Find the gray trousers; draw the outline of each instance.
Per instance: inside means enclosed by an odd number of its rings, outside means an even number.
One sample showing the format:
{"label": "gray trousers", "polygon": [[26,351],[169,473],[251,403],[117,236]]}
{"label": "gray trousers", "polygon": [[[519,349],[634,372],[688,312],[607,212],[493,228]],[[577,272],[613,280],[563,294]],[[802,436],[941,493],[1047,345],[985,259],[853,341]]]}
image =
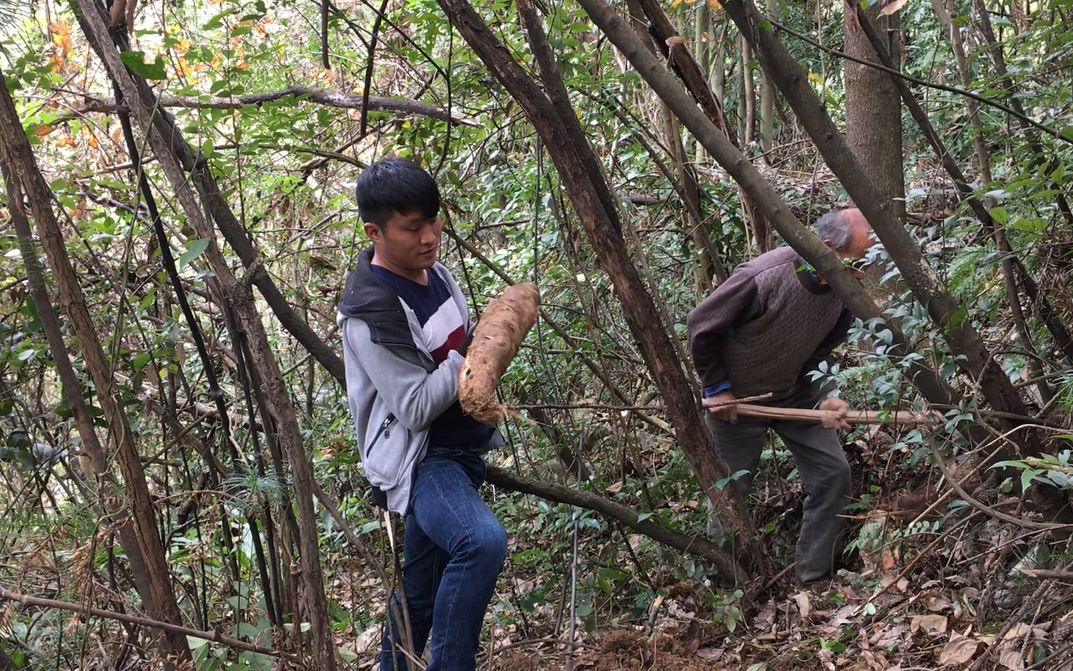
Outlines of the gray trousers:
{"label": "gray trousers", "polygon": [[837,541],[844,525],[838,516],[851,489],[850,468],[841,444],[834,430],[827,429],[816,423],[762,420],[740,418],[736,424],[723,421],[706,412],[705,421],[714,438],[717,447],[732,474],[746,469],[748,474],[734,481],[734,485],[743,497],[749,492],[760,458],[768,429],[773,429],[782,439],[792,454],[804,485],[805,495],[802,526],[796,547],[796,576],[804,584],[832,575]]}

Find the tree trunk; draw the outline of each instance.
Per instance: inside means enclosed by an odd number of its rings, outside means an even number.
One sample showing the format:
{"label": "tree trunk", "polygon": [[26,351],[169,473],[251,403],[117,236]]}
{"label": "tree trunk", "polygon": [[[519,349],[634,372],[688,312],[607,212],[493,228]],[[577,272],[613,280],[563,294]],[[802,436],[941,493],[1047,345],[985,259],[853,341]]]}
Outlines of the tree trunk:
{"label": "tree trunk", "polygon": [[[772,151],[774,131],[775,103],[775,87],[770,77],[763,74],[760,107],[760,146],[766,162],[770,163],[771,159],[768,154]],[[779,19],[778,0],[767,0],[767,9],[770,16],[775,19]]]}
{"label": "tree trunk", "polygon": [[[933,148],[940,162],[954,183],[962,199],[966,201],[984,228],[993,238],[1000,255],[1000,265],[1013,318],[1024,345],[1031,355],[1029,364],[1033,378],[1039,379],[1038,388],[1045,401],[1052,395],[1042,374],[1033,337],[1027,326],[1017,288],[1017,278],[1024,287],[1026,293],[1039,307],[1041,315],[1056,344],[1073,360],[1073,341],[1065,325],[1045,296],[1040,296],[1036,282],[1010,246],[1002,226],[993,219],[989,211],[977,196],[931,123],[925,111],[902,79],[890,74],[890,79],[910,113],[917,122],[925,137]],[[863,32],[871,42],[882,64],[893,71],[897,69],[897,65],[886,49],[870,20],[858,9],[857,17]]]}
{"label": "tree trunk", "polygon": [[[697,107],[685,91],[671,79],[665,69],[642,45],[611,7],[601,0],[578,0],[588,15],[620,50],[705,148],[750,196],[791,246],[822,273],[850,310],[863,319],[881,317],[881,312],[862,287],[844,268],[837,256],[793,215],[774,188],[708,118]],[[958,403],[958,394],[921,361],[912,361],[907,372],[929,402],[945,405]],[[887,320],[896,349],[902,357],[910,352],[897,323]]]}
{"label": "tree trunk", "polygon": [[[150,599],[147,605],[155,618],[176,625],[182,625],[181,613],[171,587],[167,562],[156,524],[156,518],[143,467],[123,406],[117,398],[112,371],[98,337],[98,329],[92,320],[76,274],[67,254],[62,231],[51,207],[51,192],[38,168],[0,71],[0,143],[3,149],[3,162],[19,183],[28,200],[40,240],[58,289],[59,297],[83,354],[83,360],[93,382],[108,427],[109,441],[115,448],[127,504],[130,508],[138,551],[144,565]],[[185,637],[173,631],[164,633],[165,651],[180,663],[191,658]],[[54,353],[54,357],[63,357],[62,349]],[[121,535],[125,547],[130,537]],[[8,197],[19,198],[17,190]]]}
{"label": "tree trunk", "polygon": [[[663,122],[664,140],[673,160],[677,190],[684,197],[686,209],[685,228],[696,249],[697,259],[694,265],[694,288],[699,293],[704,293],[711,287],[714,276],[723,281],[727,275],[716,250],[705,228],[700,203],[699,185],[692,167],[689,163],[677,120],[664,104],[660,103],[660,115]],[[703,81],[702,70],[682,44],[675,47],[673,52],[675,57],[671,64],[683,78]],[[644,9],[637,0],[629,0],[628,6],[635,31],[640,39],[655,53],[656,49],[643,23]],[[722,120],[722,113],[713,97],[701,95],[698,99],[710,113]]]}
{"label": "tree trunk", "polygon": [[[295,413],[249,290],[255,271],[251,269],[241,281],[237,280],[224,260],[215,241],[215,232],[205,217],[206,210],[212,212],[222,201],[219,188],[203,163],[195,162],[183,167],[176,147],[186,147],[180,131],[174,126],[170,117],[160,111],[158,99],[144,80],[126,70],[107,27],[107,14],[96,0],[77,0],[81,11],[79,20],[88,39],[124,98],[136,123],[155,155],[191,225],[199,236],[209,240],[207,255],[220,287],[220,300],[224,307],[233,306],[248,339],[253,365],[264,383],[270,416],[280,443],[285,450],[292,469],[292,481],[298,513],[299,551],[306,613],[309,619],[313,645],[313,655],[317,668],[332,671],[336,668],[335,646],[329,624],[318,547],[318,524],[313,505],[312,469],[303,447]],[[202,203],[194,192],[195,186],[204,198],[213,193],[219,201]],[[119,35],[120,44],[126,40]]]}
{"label": "tree trunk", "polygon": [[[638,4],[649,21],[656,45],[667,59],[672,68],[711,121],[724,131],[729,141],[736,147],[740,146],[724,112],[718,96],[709,86],[704,71],[683,43],[672,50],[666,47],[667,42],[678,34],[675,28],[657,0],[634,0],[631,4],[631,18],[640,39],[646,45],[651,44],[646,31],[636,23],[640,20],[640,14],[632,9],[633,4]],[[746,192],[738,187],[743,213],[743,221],[747,222],[753,243],[760,252],[768,251],[773,245],[769,224]],[[720,281],[727,276],[720,263],[715,269],[715,275]]]}
{"label": "tree trunk", "polygon": [[[662,394],[676,430],[677,441],[695,468],[706,493],[727,517],[730,526],[741,531],[740,558],[759,558],[749,518],[742,513],[740,505],[720,491],[715,482],[728,475],[725,463],[716,455],[707,432],[700,420],[699,407],[665,330],[653,326],[661,323],[659,313],[628,256],[617,209],[611,199],[600,165],[586,139],[568,98],[535,13],[525,0],[518,3],[526,25],[531,45],[543,77],[542,88],[521,69],[467,0],[439,0],[448,17],[490,71],[522,106],[541,138],[557,168],[563,184],[601,264],[608,275],[621,302],[629,327]],[[737,561],[728,554],[717,568],[729,579],[741,580],[743,575]]]}
{"label": "tree trunk", "polygon": [[[954,24],[951,17],[951,11],[955,6],[954,0],[932,0],[933,8],[945,33],[949,36],[959,75],[962,85],[966,90],[971,90],[973,78],[970,69],[960,26]],[[988,149],[979,112],[979,104],[974,98],[964,97],[965,103],[973,131],[973,142],[980,182],[986,184],[992,181]]]}
{"label": "tree trunk", "polygon": [[751,44],[743,37],[739,37],[738,43],[740,56],[739,65],[739,72],[741,84],[741,96],[742,104],[739,109],[741,116],[742,141],[745,146],[751,144],[755,138],[755,81],[753,71],[750,62],[753,58]]}
{"label": "tree trunk", "polygon": [[[1056,166],[1056,159],[1048,157],[1048,152],[1039,141],[1037,133],[1025,120],[1025,112],[1018,90],[1009,74],[1000,42],[995,35],[988,11],[982,0],[972,0],[981,34],[984,39],[984,46],[991,55],[995,70],[1006,91],[1009,106],[1019,115],[1016,120],[1025,135],[1026,141],[1039,163],[1043,164],[1042,173],[1049,176]],[[1051,186],[1056,192],[1055,201],[1058,208],[1062,213],[1068,225],[1073,226],[1073,211],[1065,195],[1066,183],[1059,183],[1049,180]],[[1067,258],[1067,263],[1073,264],[1073,260]]]}
{"label": "tree trunk", "polygon": [[[802,67],[793,59],[750,0],[728,0],[724,7],[744,35],[754,40],[763,65],[799,118],[826,162],[870,223],[916,297],[939,327],[963,371],[972,379],[977,381],[986,400],[995,410],[1024,416],[1027,410],[1017,391],[969,321],[963,318],[960,308],[940,279],[925,261],[918,248],[899,220],[888,211],[886,202],[866,176],[813,90]],[[1033,453],[1038,450],[1038,444],[1027,448]]]}
{"label": "tree trunk", "polygon": [[[873,183],[888,211],[901,222],[906,221],[902,137],[901,108],[898,91],[887,74],[875,68],[843,59],[845,89],[846,141],[866,177]],[[850,56],[871,62],[879,62],[876,53],[857,21],[856,3],[845,3],[844,8],[845,50]],[[888,54],[897,59],[900,52],[897,12],[888,16],[879,16],[880,6],[877,2],[867,13],[884,42]]]}

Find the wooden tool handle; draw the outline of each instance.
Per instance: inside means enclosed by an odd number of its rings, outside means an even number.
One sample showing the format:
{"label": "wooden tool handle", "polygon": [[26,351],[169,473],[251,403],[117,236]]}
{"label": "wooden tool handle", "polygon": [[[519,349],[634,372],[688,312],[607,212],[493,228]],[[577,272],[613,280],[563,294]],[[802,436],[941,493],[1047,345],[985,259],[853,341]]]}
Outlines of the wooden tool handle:
{"label": "wooden tool handle", "polygon": [[[860,424],[875,425],[890,424],[902,426],[915,426],[923,424],[934,424],[942,421],[941,417],[932,413],[920,414],[907,411],[849,411],[845,420],[851,424]],[[825,411],[810,409],[784,408],[744,403],[728,404],[735,405],[738,415],[753,417],[783,420],[817,422],[821,421]],[[708,407],[722,407],[723,404],[710,405],[704,404]]]}

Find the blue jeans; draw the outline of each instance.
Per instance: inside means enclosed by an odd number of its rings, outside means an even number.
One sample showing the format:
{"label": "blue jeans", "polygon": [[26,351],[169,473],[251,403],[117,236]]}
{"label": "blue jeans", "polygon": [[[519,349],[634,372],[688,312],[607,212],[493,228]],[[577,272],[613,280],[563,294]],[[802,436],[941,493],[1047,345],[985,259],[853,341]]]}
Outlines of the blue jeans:
{"label": "blue jeans", "polygon": [[[428,642],[430,653],[429,671],[473,671],[482,622],[506,556],[507,538],[504,528],[477,491],[485,476],[485,464],[478,455],[460,450],[432,450],[415,468],[410,509],[406,515],[402,583],[410,619],[415,655],[421,657]],[[406,669],[406,656],[398,650],[392,655],[393,648],[402,646],[401,625],[389,616],[381,650],[380,671]]]}

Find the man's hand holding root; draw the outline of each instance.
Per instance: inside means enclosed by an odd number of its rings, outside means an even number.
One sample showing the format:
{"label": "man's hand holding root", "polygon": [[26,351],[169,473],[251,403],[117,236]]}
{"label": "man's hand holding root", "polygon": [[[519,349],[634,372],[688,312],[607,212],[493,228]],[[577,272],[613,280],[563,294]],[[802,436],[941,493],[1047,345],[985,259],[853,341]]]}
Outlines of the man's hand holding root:
{"label": "man's hand holding root", "polygon": [[850,430],[850,425],[847,418],[850,409],[848,404],[844,400],[835,397],[831,397],[826,399],[820,404],[819,409],[824,412],[820,423],[826,428],[841,430]]}

